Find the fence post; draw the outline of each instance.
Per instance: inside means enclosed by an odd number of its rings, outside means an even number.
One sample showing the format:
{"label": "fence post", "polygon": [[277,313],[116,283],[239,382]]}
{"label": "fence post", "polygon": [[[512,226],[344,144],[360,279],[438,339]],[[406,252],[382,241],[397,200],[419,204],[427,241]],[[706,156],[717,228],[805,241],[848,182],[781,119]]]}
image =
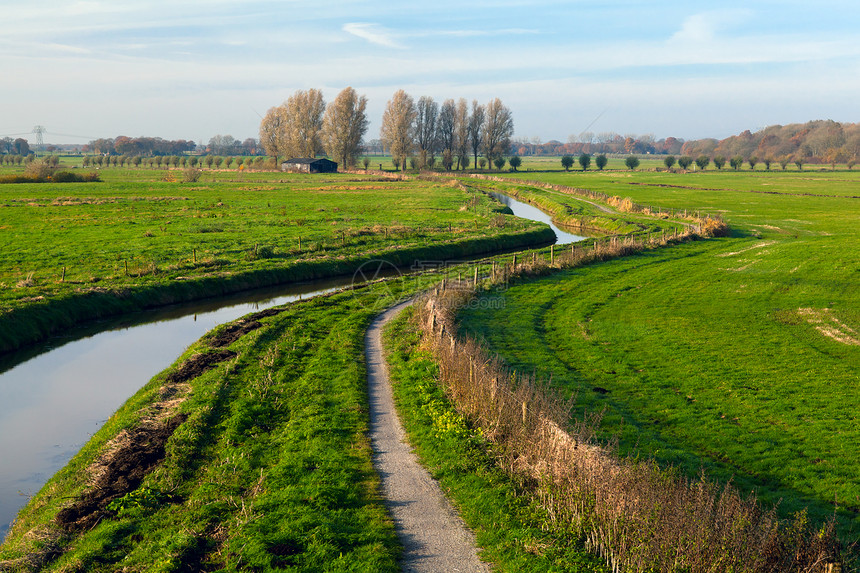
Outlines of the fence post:
{"label": "fence post", "polygon": [[550,264],[552,265],[554,262],[554,245],[551,245],[550,256]]}
{"label": "fence post", "polygon": [[474,275],[473,286],[477,287],[478,277],[478,269],[479,265],[476,265],[475,269],[474,270]]}

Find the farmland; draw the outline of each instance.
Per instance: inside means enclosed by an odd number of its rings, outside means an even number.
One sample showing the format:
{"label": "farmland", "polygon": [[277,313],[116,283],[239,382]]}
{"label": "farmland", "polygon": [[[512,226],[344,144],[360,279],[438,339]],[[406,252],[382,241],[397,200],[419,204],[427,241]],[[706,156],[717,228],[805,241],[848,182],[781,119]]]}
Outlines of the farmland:
{"label": "farmland", "polygon": [[65,327],[77,320],[261,286],[351,273],[363,262],[375,256],[405,266],[420,258],[436,260],[549,241],[548,229],[509,218],[500,220],[491,209],[500,207],[482,195],[446,183],[352,175],[338,175],[312,178],[268,172],[207,171],[197,183],[184,183],[178,170],[107,169],[99,171],[102,182],[10,184],[0,186],[3,251],[0,255],[0,303],[6,314],[0,321],[18,320],[16,332],[0,327],[0,348],[8,349],[44,337],[52,327]]}
{"label": "farmland", "polygon": [[773,503],[780,502],[785,515],[809,506],[812,519],[822,522],[835,512],[848,539],[858,537],[860,504],[857,414],[860,409],[860,287],[860,269],[856,255],[860,247],[860,183],[851,172],[708,172],[695,173],[528,173],[534,180],[583,187],[666,208],[719,211],[733,230],[731,237],[687,244],[559,273],[492,293],[504,299],[501,309],[491,312],[476,305],[462,313],[463,324],[519,371],[535,372],[576,398],[576,411],[604,412],[603,436],[619,435],[621,451],[679,466],[684,474],[694,476],[701,468]]}

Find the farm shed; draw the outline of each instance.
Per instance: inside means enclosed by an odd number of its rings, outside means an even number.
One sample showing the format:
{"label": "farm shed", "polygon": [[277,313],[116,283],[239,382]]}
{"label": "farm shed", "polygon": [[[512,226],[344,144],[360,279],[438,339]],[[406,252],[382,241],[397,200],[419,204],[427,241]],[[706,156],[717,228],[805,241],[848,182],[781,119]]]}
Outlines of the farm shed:
{"label": "farm shed", "polygon": [[293,158],[283,162],[281,166],[282,171],[309,173],[336,173],[338,165],[337,163],[324,158]]}

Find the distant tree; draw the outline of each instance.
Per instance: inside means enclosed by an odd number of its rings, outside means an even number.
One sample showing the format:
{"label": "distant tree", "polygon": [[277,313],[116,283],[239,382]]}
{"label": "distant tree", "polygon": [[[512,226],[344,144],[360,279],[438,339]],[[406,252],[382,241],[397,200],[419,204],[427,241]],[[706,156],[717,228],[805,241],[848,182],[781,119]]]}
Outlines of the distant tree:
{"label": "distant tree", "polygon": [[508,162],[513,171],[517,171],[518,169],[521,165],[522,161],[520,157],[516,155],[515,155],[510,158]]}
{"label": "distant tree", "polygon": [[591,162],[591,156],[588,154],[581,154],[578,159],[578,161],[583,171],[587,170]]}
{"label": "distant tree", "polygon": [[802,169],[804,163],[804,159],[800,156],[796,156],[793,161],[799,170],[803,170]]}
{"label": "distant tree", "polygon": [[205,159],[205,163],[210,170],[215,160],[214,156],[210,155],[207,155]]}
{"label": "distant tree", "polygon": [[285,149],[285,122],[284,105],[270,108],[261,122],[259,130],[260,138],[260,142],[265,152],[268,154],[277,156],[286,154],[289,151]]}
{"label": "distant tree", "polygon": [[608,162],[607,156],[604,154],[600,154],[595,157],[595,163],[598,169],[602,171],[606,166]]}
{"label": "distant tree", "polygon": [[770,170],[773,160],[770,156],[763,158],[762,163],[764,163],[765,164],[766,170]]}
{"label": "distant tree", "polygon": [[344,167],[351,167],[355,165],[360,148],[362,139],[367,131],[369,123],[366,114],[367,96],[358,96],[357,92],[351,87],[347,87],[339,93],[335,100],[327,106],[323,122],[323,138],[326,150],[333,159]]}
{"label": "distant tree", "polygon": [[667,169],[671,170],[674,165],[676,161],[676,158],[672,155],[668,155],[670,156],[665,157],[663,162]]}
{"label": "distant tree", "polygon": [[705,155],[701,155],[696,158],[695,162],[700,170],[705,170],[710,163],[710,158]]}
{"label": "distant tree", "polygon": [[181,156],[179,162],[182,167],[184,167],[187,165],[188,161],[188,157],[184,156]]}
{"label": "distant tree", "polygon": [[417,158],[413,156],[414,157],[409,157],[409,164],[412,170],[416,170],[418,167],[418,160]]}
{"label": "distant tree", "polygon": [[640,162],[639,158],[633,155],[629,155],[625,160],[625,165],[631,170],[635,170],[639,166]]}
{"label": "distant tree", "polygon": [[237,169],[241,169],[241,168],[245,161],[245,158],[240,156],[236,158]]}
{"label": "distant tree", "polygon": [[132,156],[131,162],[134,167],[137,168],[139,167],[142,161],[142,157],[138,155],[133,157]]}
{"label": "distant tree", "polygon": [[[397,157],[392,157],[392,164],[394,168],[395,172],[396,171],[400,168],[401,159]],[[405,159],[403,160],[404,164],[404,169],[405,167]]]}
{"label": "distant tree", "polygon": [[487,158],[494,161],[510,151],[511,145],[511,138],[514,132],[514,125],[511,111],[496,97],[486,105],[485,112],[483,143],[484,153]]}
{"label": "distant tree", "polygon": [[685,155],[678,158],[678,163],[681,169],[687,170],[693,162],[692,157]]}
{"label": "distant tree", "polygon": [[[456,141],[457,129],[457,105],[453,99],[449,99],[444,101],[440,109],[437,124],[437,148],[443,153],[443,167],[447,161],[444,157],[446,150],[452,167],[457,146]],[[451,167],[445,167],[446,170],[450,171]]]}
{"label": "distant tree", "polygon": [[405,170],[406,160],[411,154],[414,148],[414,126],[416,111],[413,98],[403,90],[398,90],[388,102],[383,115],[380,136],[385,145],[389,150],[393,158],[397,160],[395,164],[395,170],[401,164]]}
{"label": "distant tree", "polygon": [[484,120],[485,116],[485,110],[483,106],[478,104],[477,100],[473,100],[471,108],[472,110],[469,119],[469,127],[468,131],[469,145],[473,154],[475,167],[479,166],[478,154],[480,150],[483,139]]}
{"label": "distant tree", "polygon": [[742,165],[744,161],[742,156],[733,156],[729,161],[731,167],[736,170],[739,170]]}
{"label": "distant tree", "polygon": [[781,167],[782,170],[785,171],[787,167],[791,160],[788,156],[784,156],[779,158],[779,163]]}
{"label": "distant tree", "polygon": [[223,163],[224,162],[224,158],[220,156],[217,156],[214,161],[215,167],[219,169],[220,169],[220,167]]}
{"label": "distant tree", "polygon": [[230,168],[232,164],[235,160],[235,158],[231,156],[229,156],[225,158],[224,163],[226,169],[230,169]]}
{"label": "distant tree", "polygon": [[196,167],[199,162],[199,158],[196,156],[192,156],[190,159],[190,163],[191,167]]}
{"label": "distant tree", "polygon": [[715,167],[719,170],[721,170],[724,165],[725,165],[726,161],[725,157],[721,155],[716,155],[713,160]]}
{"label": "distant tree", "polygon": [[416,105],[415,128],[415,136],[420,168],[425,168],[429,167],[430,160],[435,158],[435,154],[438,147],[438,134],[437,127],[439,111],[439,107],[432,97],[426,96],[421,96]]}
{"label": "distant tree", "polygon": [[493,163],[496,167],[497,170],[501,170],[505,165],[507,160],[503,157],[500,156],[493,159]]}
{"label": "distant tree", "polygon": [[848,169],[850,170],[854,169],[853,168],[856,164],[856,160],[854,159],[849,159],[846,164]]}
{"label": "distant tree", "polygon": [[482,157],[478,159],[478,164],[481,170],[485,169],[488,163],[487,158],[483,157]]}
{"label": "distant tree", "polygon": [[570,155],[564,155],[561,159],[561,164],[566,171],[569,171],[572,166],[573,166],[574,162],[574,158]]}
{"label": "distant tree", "polygon": [[749,163],[751,170],[755,170],[755,166],[758,162],[758,158],[756,156],[752,156],[748,158],[747,162]]}
{"label": "distant tree", "polygon": [[370,158],[365,156],[362,161],[362,163],[364,167],[365,170],[369,170],[370,160],[371,162]]}
{"label": "distant tree", "polygon": [[457,103],[455,119],[455,123],[454,152],[457,157],[458,169],[463,170],[467,168],[469,163],[470,125],[470,120],[468,104],[465,98],[460,98]]}
{"label": "distant tree", "polygon": [[91,157],[89,156],[84,156],[82,159],[82,166],[86,168],[87,167],[89,167],[91,159]]}

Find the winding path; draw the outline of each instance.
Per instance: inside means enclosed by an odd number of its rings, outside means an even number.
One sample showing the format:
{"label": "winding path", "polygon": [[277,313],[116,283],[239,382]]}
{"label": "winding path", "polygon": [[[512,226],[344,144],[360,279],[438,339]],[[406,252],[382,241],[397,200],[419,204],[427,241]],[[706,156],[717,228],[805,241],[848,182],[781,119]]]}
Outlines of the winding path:
{"label": "winding path", "polygon": [[383,495],[404,549],[401,562],[402,570],[408,572],[489,572],[489,567],[478,559],[473,534],[466,527],[451,506],[438,485],[420,464],[408,443],[395,410],[387,367],[382,349],[381,332],[384,325],[412,302],[408,301],[394,306],[375,318],[368,329],[365,338],[369,401],[371,442],[374,453],[374,465],[381,476]]}

